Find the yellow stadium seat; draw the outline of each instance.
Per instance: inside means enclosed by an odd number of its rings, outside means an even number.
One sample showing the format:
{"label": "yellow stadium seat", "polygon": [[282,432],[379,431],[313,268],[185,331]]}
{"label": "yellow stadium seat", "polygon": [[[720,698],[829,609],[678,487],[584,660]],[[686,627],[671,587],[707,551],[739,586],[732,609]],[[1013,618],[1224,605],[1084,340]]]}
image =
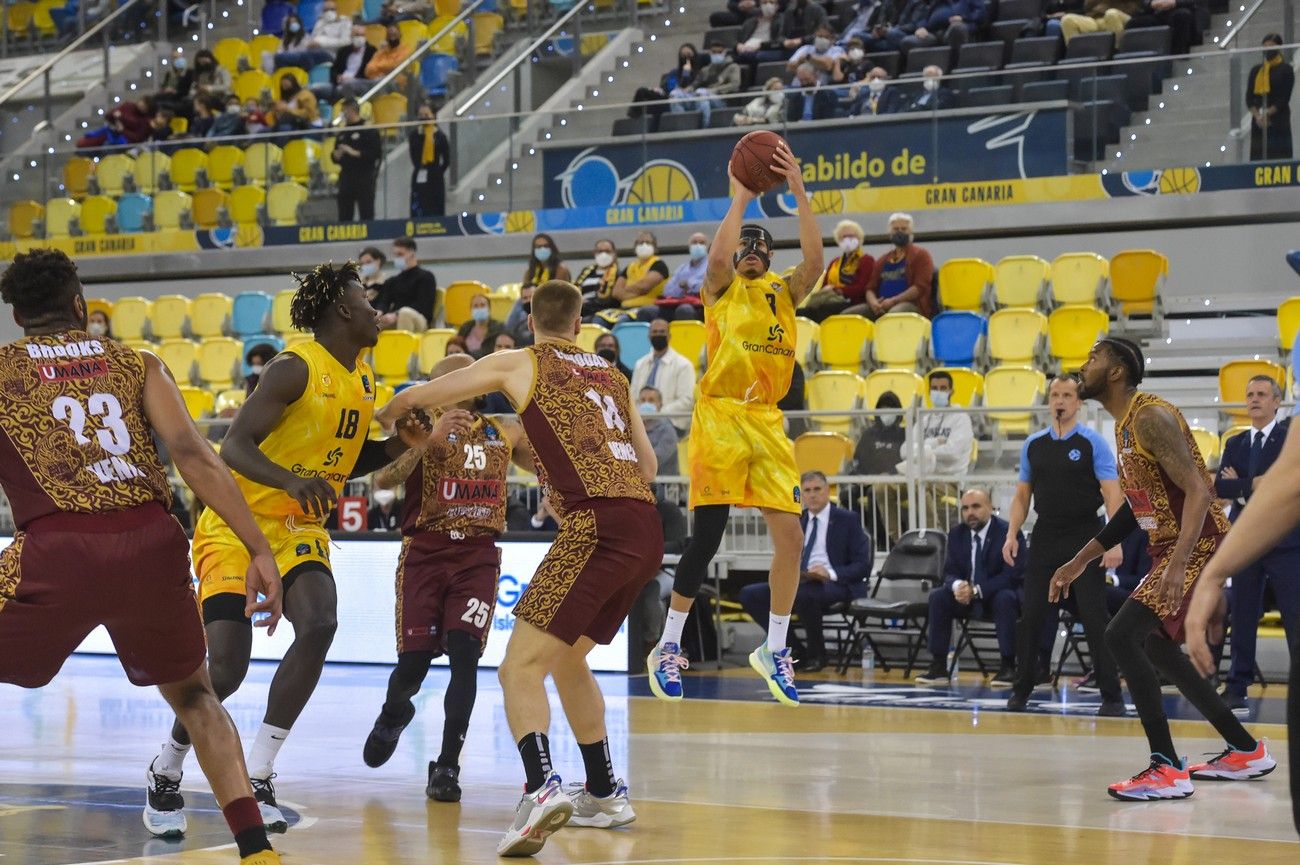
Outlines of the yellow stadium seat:
{"label": "yellow stadium seat", "polygon": [[[269,53],[273,55],[280,50],[281,39],[273,34],[260,34],[249,41],[249,54],[252,61],[250,65],[255,67],[260,66],[261,58],[264,53]],[[339,9],[339,15],[344,14]]]}
{"label": "yellow stadium seat", "polygon": [[985,307],[989,289],[994,277],[994,270],[990,262],[977,258],[961,258],[947,261],[939,269],[939,289],[941,303],[944,309],[982,312]]}
{"label": "yellow stadium seat", "polygon": [[50,13],[51,8],[63,8],[66,4],[61,0],[38,0],[34,7],[32,15],[32,24],[36,28],[38,36],[43,39],[54,38],[57,34],[57,27]]}
{"label": "yellow stadium seat", "polygon": [[353,18],[363,11],[364,0],[338,0],[336,7],[339,16]]}
{"label": "yellow stadium seat", "polygon": [[1045,345],[1048,332],[1048,318],[1038,311],[1026,309],[1006,309],[995,312],[989,319],[988,340],[989,355],[995,364],[1033,364],[1045,359]]}
{"label": "yellow stadium seat", "polygon": [[156,352],[157,346],[153,343],[147,340],[141,339],[118,339],[120,343],[136,351],[145,351]]}
{"label": "yellow stadium seat", "polygon": [[420,20],[407,20],[397,22],[401,36],[401,41],[405,44],[415,47],[428,39],[430,33]]}
{"label": "yellow stadium seat", "polygon": [[391,400],[395,394],[395,389],[392,385],[382,382],[378,382],[375,386],[374,405],[376,409],[381,408]]}
{"label": "yellow stadium seat", "polygon": [[1092,306],[1072,305],[1060,307],[1053,311],[1048,321],[1050,355],[1064,372],[1075,372],[1082,366],[1097,339],[1109,332],[1109,317],[1107,313]]}
{"label": "yellow stadium seat", "polygon": [[241,408],[246,400],[246,390],[243,388],[231,388],[229,389],[221,390],[216,396],[214,408],[214,412],[219,415],[223,412],[230,409],[237,409]]}
{"label": "yellow stadium seat", "polygon": [[810,359],[815,358],[819,340],[820,324],[798,314],[795,319],[797,340],[796,351],[796,360],[807,368]]}
{"label": "yellow stadium seat", "polygon": [[150,313],[150,331],[154,339],[171,339],[183,337],[190,312],[190,299],[182,295],[163,295],[153,301]]}
{"label": "yellow stadium seat", "polygon": [[1300,296],[1293,296],[1283,301],[1279,306],[1277,313],[1277,322],[1279,339],[1278,344],[1279,350],[1287,354],[1291,352],[1294,346],[1297,334],[1300,333]]}
{"label": "yellow stadium seat", "polygon": [[156,347],[155,352],[171,372],[179,384],[187,386],[191,383],[198,352],[198,345],[191,340],[182,338],[170,338],[164,340]]}
{"label": "yellow stadium seat", "polygon": [[273,185],[268,192],[266,201],[267,207],[267,216],[273,226],[290,226],[298,224],[298,208],[308,200],[308,189],[297,182],[285,181]]}
{"label": "yellow stadium seat", "polygon": [[[457,40],[463,40],[468,38],[468,26],[462,21],[443,37],[434,44],[432,50],[440,53],[457,55],[456,46]],[[435,36],[451,23],[455,16],[440,16],[434,18],[429,24],[427,30],[428,38]]]}
{"label": "yellow stadium seat", "polygon": [[159,230],[180,229],[190,219],[193,204],[191,195],[179,190],[168,190],[155,193],[153,200],[155,229]]}
{"label": "yellow stadium seat", "polygon": [[218,63],[228,70],[232,76],[239,74],[239,61],[241,57],[251,65],[249,44],[240,38],[229,37],[219,40],[211,49]]}
{"label": "yellow stadium seat", "polygon": [[1206,466],[1212,470],[1217,468],[1220,453],[1221,441],[1217,434],[1200,426],[1189,426],[1190,431]]}
{"label": "yellow stadium seat", "polygon": [[[953,390],[951,398],[951,404],[967,407],[978,405],[982,402],[984,391],[984,377],[979,373],[964,367],[941,367],[930,371],[930,375],[940,372],[946,373],[952,377]],[[925,388],[925,401],[927,408],[931,406],[928,388]]]}
{"label": "yellow stadium seat", "polygon": [[86,305],[88,315],[98,312],[105,314],[111,321],[112,317],[113,305],[111,301],[101,298],[86,298]]}
{"label": "yellow stadium seat", "polygon": [[377,49],[383,46],[386,36],[386,27],[382,24],[375,23],[366,25],[365,33],[365,37],[368,43]]}
{"label": "yellow stadium seat", "polygon": [[[374,108],[374,116],[373,123],[377,126],[400,123],[405,119],[407,108],[407,99],[405,95],[398,93],[386,93],[372,100]],[[383,134],[388,137],[395,137],[400,131],[395,129],[384,129]]]}
{"label": "yellow stadium seat", "polygon": [[[1264,360],[1247,360],[1243,359],[1230,361],[1221,367],[1219,373],[1219,399],[1222,404],[1244,404],[1247,386],[1250,379],[1257,375],[1267,375],[1284,388],[1288,378],[1285,368],[1275,362]],[[1230,416],[1232,424],[1248,424],[1250,420],[1244,409],[1223,409]]]}
{"label": "yellow stadium seat", "polygon": [[[1039,405],[1046,391],[1046,376],[1042,371],[1027,366],[1013,365],[997,366],[985,375],[984,405],[988,408],[1001,409],[1024,409]],[[987,416],[997,427],[1001,437],[1011,433],[1027,434],[1033,422],[1033,411],[991,411]]]}
{"label": "yellow stadium seat", "polygon": [[[877,320],[874,327],[874,340],[871,346],[871,353],[877,365],[887,368],[913,369],[928,356],[931,323],[929,319],[916,313],[890,313]],[[823,336],[822,343],[829,341]]]}
{"label": "yellow stadium seat", "polygon": [[203,389],[187,385],[183,385],[179,388],[192,420],[198,420],[203,417],[214,413],[215,398],[211,392]]}
{"label": "yellow stadium seat", "polygon": [[1134,315],[1150,315],[1158,321],[1163,316],[1163,306],[1160,293],[1168,273],[1168,259],[1162,254],[1153,250],[1124,250],[1111,257],[1110,265],[1111,297],[1122,317]]}
{"label": "yellow stadium seat", "polygon": [[112,222],[116,214],[117,206],[114,199],[104,195],[90,195],[85,198],[81,204],[79,222],[82,233],[88,235],[103,235],[116,230]]}
{"label": "yellow stadium seat", "polygon": [[190,313],[190,331],[195,338],[218,337],[225,333],[226,326],[232,309],[233,301],[227,294],[217,292],[201,293],[192,299]]}
{"label": "yellow stadium seat", "polygon": [[[836,370],[818,371],[807,379],[808,396],[807,407],[809,411],[851,410],[860,406],[864,391],[864,380],[855,373]],[[813,424],[818,430],[848,433],[852,425],[852,417],[848,415],[831,415],[811,418]]]}
{"label": "yellow stadium seat", "polygon": [[282,149],[278,145],[268,142],[256,142],[245,147],[243,163],[245,182],[263,186],[273,181],[279,176],[283,155]]}
{"label": "yellow stadium seat", "polygon": [[315,338],[312,333],[294,330],[283,334],[284,343],[286,348],[290,346],[311,341]]}
{"label": "yellow stadium seat", "polygon": [[88,194],[89,186],[96,169],[96,164],[89,158],[77,156],[73,156],[64,163],[62,174],[63,178],[64,191],[67,196],[80,200]]}
{"label": "yellow stadium seat", "polygon": [[187,118],[183,116],[173,116],[169,122],[169,128],[174,135],[181,136],[185,135],[188,131],[189,127],[189,122]]}
{"label": "yellow stadium seat", "polygon": [[237,225],[254,225],[260,222],[260,208],[265,204],[266,192],[260,187],[252,185],[243,185],[235,188],[231,193],[229,209],[232,221]]}
{"label": "yellow stadium seat", "polygon": [[994,274],[994,297],[996,308],[1020,308],[1035,309],[1041,305],[1044,290],[1050,278],[1051,270],[1048,262],[1036,255],[1006,256],[996,264]]}
{"label": "yellow stadium seat", "polygon": [[854,448],[852,440],[842,433],[822,431],[810,431],[802,434],[794,440],[794,450],[796,465],[800,473],[818,470],[828,476],[842,474],[846,463],[852,456]]}
{"label": "yellow stadium seat", "polygon": [[291,317],[291,311],[292,301],[295,293],[295,289],[284,289],[276,293],[273,299],[271,318],[273,331],[283,334],[287,334],[294,330]]}
{"label": "yellow stadium seat", "polygon": [[220,390],[230,388],[234,383],[239,367],[242,362],[242,343],[235,339],[224,337],[209,337],[201,341],[198,348],[198,377],[206,388]]}
{"label": "yellow stadium seat", "polygon": [[135,162],[133,158],[125,154],[115,153],[100,158],[95,171],[94,179],[101,194],[114,197],[123,195],[133,181],[133,174],[135,167]]}
{"label": "yellow stadium seat", "polygon": [[475,41],[475,55],[480,56],[490,56],[493,52],[495,36],[504,29],[504,19],[500,14],[493,12],[475,12],[471,17],[474,25]]}
{"label": "yellow stadium seat", "polygon": [[70,198],[54,198],[47,201],[45,208],[45,229],[47,237],[70,237],[72,232],[72,221],[80,218],[81,204]]}
{"label": "yellow stadium seat", "polygon": [[181,148],[172,154],[170,161],[169,172],[171,182],[174,187],[182,191],[193,193],[200,184],[200,175],[204,178],[204,185],[206,185],[206,174],[208,166],[208,155],[205,151],[195,148]]}
{"label": "yellow stadium seat", "polygon": [[9,39],[29,39],[29,28],[32,26],[37,4],[20,0],[7,6],[7,18],[6,22]]}
{"label": "yellow stadium seat", "polygon": [[434,0],[434,11],[436,16],[447,16],[454,17],[459,13],[461,6],[461,0]]}
{"label": "yellow stadium seat", "polygon": [[134,161],[132,172],[136,189],[143,193],[152,195],[163,188],[163,179],[170,174],[170,158],[167,154],[156,151],[147,151],[138,155]]}
{"label": "yellow stadium seat", "polygon": [[310,183],[313,169],[320,161],[319,153],[320,145],[315,141],[308,139],[295,139],[284,145],[281,166],[282,174],[288,179],[294,181],[305,186]]}
{"label": "yellow stadium seat", "polygon": [[506,295],[514,299],[519,299],[522,287],[522,283],[516,282],[512,283],[504,283],[496,287],[495,293]]}
{"label": "yellow stadium seat", "polygon": [[31,200],[21,200],[13,203],[9,210],[8,223],[10,236],[19,239],[28,239],[34,237],[36,232],[36,223],[42,220],[45,215],[45,207],[41,203]]}
{"label": "yellow stadium seat", "polygon": [[226,212],[229,207],[229,194],[223,190],[214,187],[197,189],[193,194],[191,213],[195,228],[210,229],[219,227],[226,216]]}
{"label": "yellow stadium seat", "polygon": [[839,314],[828,316],[820,324],[816,355],[817,360],[821,367],[857,373],[863,372],[871,355],[871,345],[875,327],[869,319],[856,314]]}
{"label": "yellow stadium seat", "polygon": [[452,327],[458,327],[470,318],[470,310],[472,297],[478,294],[491,295],[491,289],[486,284],[473,280],[459,280],[451,283],[447,286],[443,303],[443,315],[445,323]]}
{"label": "yellow stadium seat", "polygon": [[583,323],[575,340],[576,344],[586,352],[591,353],[595,351],[595,344],[599,337],[604,334],[610,331],[606,328],[596,323]]}
{"label": "yellow stadium seat", "polygon": [[412,332],[401,330],[385,330],[380,333],[378,341],[373,350],[373,368],[376,375],[380,380],[401,382],[410,378],[411,359],[419,354],[419,338]]}
{"label": "yellow stadium seat", "polygon": [[919,374],[905,370],[875,370],[867,376],[864,383],[863,398],[863,405],[874,409],[881,395],[887,391],[895,393],[904,409],[910,407],[915,399],[924,398],[925,390],[925,382]]}
{"label": "yellow stadium seat", "polygon": [[493,320],[504,322],[514,306],[515,300],[514,298],[494,292],[488,296],[490,307],[490,315]]}
{"label": "yellow stadium seat", "polygon": [[673,349],[690,361],[695,369],[697,376],[705,363],[705,359],[707,336],[705,325],[700,321],[688,320],[674,321],[670,322],[670,342]]}
{"label": "yellow stadium seat", "polygon": [[210,185],[226,190],[232,189],[236,183],[236,169],[242,169],[244,161],[244,150],[232,145],[220,145],[213,148],[208,155],[207,176]]}
{"label": "yellow stadium seat", "polygon": [[326,179],[331,183],[336,182],[339,174],[339,167],[333,158],[333,149],[336,138],[328,138],[322,144],[319,150],[319,161],[321,170]]}
{"label": "yellow stadium seat", "polygon": [[141,296],[120,297],[114,302],[111,323],[112,332],[115,338],[123,341],[144,339],[146,327],[150,316],[150,302]]}
{"label": "yellow stadium seat", "polygon": [[426,375],[432,370],[433,366],[445,356],[447,343],[451,337],[455,335],[456,331],[450,328],[431,328],[419,335],[419,342],[417,358],[418,373]]}
{"label": "yellow stadium seat", "polygon": [[261,102],[265,96],[270,93],[272,84],[270,76],[259,69],[250,69],[239,73],[235,76],[233,84],[233,91],[242,103],[246,103],[250,100]]}
{"label": "yellow stadium seat", "polygon": [[1102,256],[1092,252],[1064,253],[1054,259],[1051,265],[1051,297],[1053,305],[1092,305],[1108,310],[1106,288],[1109,276],[1109,262]]}

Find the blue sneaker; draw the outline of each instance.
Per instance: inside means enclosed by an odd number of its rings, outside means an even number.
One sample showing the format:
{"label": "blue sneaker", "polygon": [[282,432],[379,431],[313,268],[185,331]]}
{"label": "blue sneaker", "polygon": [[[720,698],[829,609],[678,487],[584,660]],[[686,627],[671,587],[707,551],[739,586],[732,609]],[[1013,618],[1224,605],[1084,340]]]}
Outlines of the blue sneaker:
{"label": "blue sneaker", "polygon": [[652,650],[646,659],[649,683],[653,694],[661,700],[672,701],[682,701],[683,691],[681,679],[681,671],[689,668],[689,660],[682,655],[678,643],[667,642]]}
{"label": "blue sneaker", "polygon": [[773,654],[764,642],[749,655],[749,662],[752,668],[764,678],[770,691],[777,701],[788,706],[799,706],[799,697],[794,683],[793,660],[788,647]]}

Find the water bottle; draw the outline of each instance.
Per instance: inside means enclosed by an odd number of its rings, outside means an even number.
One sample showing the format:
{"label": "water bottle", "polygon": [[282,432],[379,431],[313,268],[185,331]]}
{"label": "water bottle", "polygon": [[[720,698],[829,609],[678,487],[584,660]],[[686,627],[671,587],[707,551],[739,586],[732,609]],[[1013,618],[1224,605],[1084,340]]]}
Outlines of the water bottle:
{"label": "water bottle", "polygon": [[873,675],[875,667],[875,658],[873,649],[870,642],[865,642],[862,649],[861,666],[864,675]]}
{"label": "water bottle", "polygon": [[[268,620],[272,615],[268,612],[254,612],[251,620],[254,626],[261,622]],[[265,595],[260,592],[257,595],[257,603],[265,602]]]}

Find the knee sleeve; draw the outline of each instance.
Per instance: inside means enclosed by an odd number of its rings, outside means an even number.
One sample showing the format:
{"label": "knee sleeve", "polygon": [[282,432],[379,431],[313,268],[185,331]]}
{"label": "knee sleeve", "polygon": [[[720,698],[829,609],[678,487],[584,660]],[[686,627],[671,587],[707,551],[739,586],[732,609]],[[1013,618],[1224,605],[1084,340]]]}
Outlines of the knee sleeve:
{"label": "knee sleeve", "polygon": [[694,530],[688,546],[677,566],[674,577],[673,591],[684,597],[693,598],[697,595],[704,581],[708,567],[717,552],[726,529],[730,505],[700,505],[694,509]]}
{"label": "knee sleeve", "polygon": [[408,698],[417,693],[428,672],[433,656],[431,652],[404,652],[399,655],[397,665],[390,677],[390,691],[395,691],[397,696]]}

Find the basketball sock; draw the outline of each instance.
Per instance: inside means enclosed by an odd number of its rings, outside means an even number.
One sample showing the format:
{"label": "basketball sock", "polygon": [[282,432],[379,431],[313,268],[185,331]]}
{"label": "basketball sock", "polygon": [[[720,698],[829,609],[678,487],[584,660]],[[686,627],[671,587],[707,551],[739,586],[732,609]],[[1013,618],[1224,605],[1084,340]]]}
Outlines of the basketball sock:
{"label": "basketball sock", "polygon": [[667,643],[673,643],[680,648],[684,627],[689,615],[689,611],[679,612],[670,608],[667,612],[663,635],[659,644],[660,649]]}
{"label": "basketball sock", "polygon": [[617,780],[614,775],[607,737],[595,743],[587,744],[578,743],[586,773],[586,789],[591,795],[603,798],[609,796],[615,791]]}
{"label": "basketball sock", "polygon": [[181,776],[184,762],[192,747],[192,744],[183,744],[176,741],[174,737],[169,736],[169,740],[162,745],[160,752],[153,766],[153,772],[178,780]]}
{"label": "basketball sock", "polygon": [[778,616],[774,614],[769,614],[767,645],[768,649],[774,653],[778,652],[786,647],[788,628],[791,616]]}
{"label": "basketball sock", "polygon": [[248,757],[249,777],[263,779],[269,778],[273,771],[273,764],[280,748],[291,730],[262,723],[259,729]]}
{"label": "basketball sock", "polygon": [[529,733],[519,740],[517,745],[526,773],[526,793],[532,793],[541,788],[553,771],[549,750],[549,741],[546,733]]}
{"label": "basketball sock", "polygon": [[230,802],[221,810],[234,837],[241,859],[265,851],[272,849],[268,839],[262,816],[256,799],[251,796],[245,796]]}

